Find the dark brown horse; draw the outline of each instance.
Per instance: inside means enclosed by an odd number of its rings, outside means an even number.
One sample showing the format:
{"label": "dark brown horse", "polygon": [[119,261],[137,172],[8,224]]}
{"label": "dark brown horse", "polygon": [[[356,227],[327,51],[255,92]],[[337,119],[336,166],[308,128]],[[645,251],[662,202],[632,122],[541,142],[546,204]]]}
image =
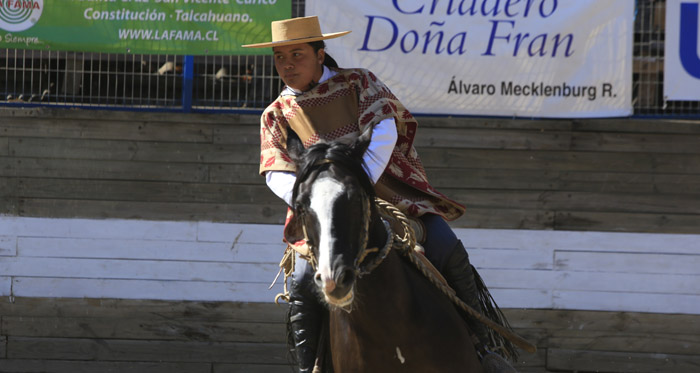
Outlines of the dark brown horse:
{"label": "dark brown horse", "polygon": [[[287,143],[288,150],[297,165],[297,179],[293,199],[295,216],[289,224],[298,227],[295,231],[304,233],[316,261],[315,281],[319,292],[329,307],[329,328],[332,369],[336,372],[481,372],[482,369],[466,324],[449,299],[391,248],[391,229],[382,219],[374,202],[374,189],[362,165],[362,157],[370,141],[371,133],[366,131],[351,146],[340,143],[320,143],[305,150],[296,134],[290,131]],[[322,371],[332,371],[328,366]]]}

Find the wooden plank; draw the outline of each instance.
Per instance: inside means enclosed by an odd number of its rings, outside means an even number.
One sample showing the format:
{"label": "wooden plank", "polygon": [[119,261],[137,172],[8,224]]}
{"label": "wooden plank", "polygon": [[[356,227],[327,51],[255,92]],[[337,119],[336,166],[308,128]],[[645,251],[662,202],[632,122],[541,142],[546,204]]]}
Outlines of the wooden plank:
{"label": "wooden plank", "polygon": [[604,193],[615,193],[662,194],[686,194],[695,195],[700,194],[700,175],[677,175],[671,174],[637,173],[595,172],[559,172],[557,179],[557,189],[569,191],[580,191]]}
{"label": "wooden plank", "polygon": [[0,156],[7,156],[10,154],[9,151],[9,139],[6,137],[0,137]]}
{"label": "wooden plank", "polygon": [[546,250],[531,250],[507,249],[482,249],[470,247],[468,242],[462,242],[467,248],[470,258],[471,264],[482,270],[491,269],[522,270],[539,274],[547,272],[553,268],[553,262],[552,253]]}
{"label": "wooden plank", "polygon": [[[484,281],[489,288],[493,288],[514,290],[519,289],[542,290],[553,288],[552,282],[557,280],[559,276],[558,272],[546,270],[501,269],[485,268],[473,263],[478,263],[485,259],[479,259],[479,253],[475,253],[470,252],[470,260],[477,269]],[[491,263],[491,267],[497,267],[499,263]]]}
{"label": "wooden plank", "polygon": [[651,119],[639,119],[629,118],[622,120],[615,118],[595,119],[573,120],[573,130],[579,132],[586,132],[641,133],[672,134],[683,134],[700,135],[700,129],[697,124],[696,120],[661,119],[657,118]]}
{"label": "wooden plank", "polygon": [[612,133],[574,132],[571,137],[571,149],[575,151],[618,152],[653,153],[667,153],[696,154],[700,153],[700,135],[682,134],[652,134],[622,133]]}
{"label": "wooden plank", "polygon": [[687,356],[675,354],[665,354],[618,352],[589,351],[558,349],[548,349],[547,358],[547,370],[614,372],[663,372],[686,373],[697,372],[700,367],[700,356]]}
{"label": "wooden plank", "polygon": [[260,147],[260,125],[259,121],[253,125],[248,125],[237,123],[233,125],[223,126],[218,126],[214,128],[214,136],[213,143],[218,144],[254,145]]}
{"label": "wooden plank", "polygon": [[241,114],[219,113],[214,114],[192,113],[187,115],[177,112],[173,113],[165,112],[130,111],[112,110],[67,110],[64,108],[46,107],[24,108],[19,109],[8,107],[0,108],[0,117],[15,118],[29,118],[74,119],[80,119],[93,121],[97,118],[107,118],[114,120],[128,122],[140,121],[151,122],[163,122],[168,124],[179,123],[210,124],[220,125],[222,123],[234,123],[259,124],[260,119],[260,115],[256,114]]}
{"label": "wooden plank", "polygon": [[[0,177],[0,197],[6,197],[14,196],[17,189],[17,178],[13,177]],[[2,158],[0,158],[0,162],[2,162]]]}
{"label": "wooden plank", "polygon": [[575,350],[586,350],[649,353],[662,353],[700,356],[700,335],[681,335],[659,332],[649,335],[644,333],[609,331],[591,331],[583,329],[581,330],[553,330],[549,332],[548,343],[548,348],[555,348]]}
{"label": "wooden plank", "polygon": [[700,294],[674,294],[652,293],[637,293],[594,291],[552,290],[553,308],[562,309],[595,310],[648,312],[655,313],[668,313],[699,314]]}
{"label": "wooden plank", "polygon": [[550,211],[504,208],[467,206],[467,211],[463,216],[449,223],[453,228],[481,228],[504,229],[551,229],[554,225],[554,213]]}
{"label": "wooden plank", "polygon": [[171,300],[255,302],[273,302],[276,295],[283,291],[280,281],[272,289],[268,289],[275,276],[276,271],[269,276],[269,281],[261,283],[182,281],[129,280],[111,279],[86,279],[27,277],[13,278],[13,295],[20,297],[63,297],[67,298],[78,297]]}
{"label": "wooden plank", "polygon": [[265,179],[259,173],[259,163],[253,164],[213,164],[209,166],[209,181],[213,183],[225,183],[248,184],[265,184]]}
{"label": "wooden plank", "polygon": [[154,319],[165,320],[186,321],[194,319],[211,322],[228,321],[232,322],[269,323],[279,323],[284,321],[287,308],[284,304],[278,305],[271,302],[223,302],[172,301],[145,299],[99,298],[67,298],[51,297],[47,298],[35,297],[30,298],[18,296],[12,302],[6,297],[0,298],[0,314],[8,316],[23,317],[110,318]]}
{"label": "wooden plank", "polygon": [[[626,263],[617,261],[618,267],[613,269],[609,272],[604,272],[612,266],[604,265],[597,267],[593,263],[589,268],[570,271],[556,271],[556,277],[550,287],[557,290],[606,291],[615,292],[646,293],[679,294],[700,294],[700,275],[675,274],[676,270],[672,268],[666,272],[654,271],[658,273],[636,273],[634,262]],[[575,267],[583,267],[583,263],[577,262]],[[683,256],[677,256],[679,262],[684,261]],[[638,268],[640,272],[645,270],[642,268]],[[644,255],[642,254],[629,254],[633,255]]]}
{"label": "wooden plank", "polygon": [[206,242],[229,242],[234,241],[238,243],[267,244],[275,245],[280,243],[284,228],[283,225],[259,224],[236,224],[234,225],[201,221],[197,223],[198,227],[198,240]]}
{"label": "wooden plank", "polygon": [[[127,237],[136,240],[175,240],[192,242],[197,240],[197,222],[151,221],[88,219],[60,219],[38,218],[0,217],[0,221],[8,221],[7,225],[0,225],[0,232],[11,233],[20,237],[24,236],[39,237],[70,238],[121,239]],[[9,227],[8,231],[4,231],[5,227]]]}
{"label": "wooden plank", "polygon": [[28,198],[53,199],[80,199],[106,201],[134,201],[236,204],[254,203],[271,204],[281,201],[263,182],[257,185],[171,182],[139,181],[69,179],[41,178],[17,178],[19,189],[16,193],[17,197]]}
{"label": "wooden plank", "polygon": [[528,308],[535,308],[548,309],[553,307],[552,296],[552,292],[549,290],[537,289],[503,289],[487,285],[493,297],[501,308],[513,308],[517,307]]}
{"label": "wooden plank", "polygon": [[502,249],[543,250],[551,253],[556,249],[565,248],[570,251],[594,251],[650,253],[659,253],[661,247],[664,254],[687,254],[696,255],[700,250],[700,234],[665,234],[643,233],[620,233],[591,231],[587,232],[559,231],[509,230],[475,229],[455,229],[456,235],[469,247],[488,249]]}
{"label": "wooden plank", "polygon": [[272,204],[221,204],[177,202],[179,203],[163,202],[117,201],[101,201],[58,199],[33,199],[21,198],[18,208],[20,216],[29,216],[53,218],[94,218],[161,220],[190,221],[217,221],[243,223],[276,224],[283,224],[287,212],[283,201]]}
{"label": "wooden plank", "polygon": [[0,195],[0,215],[9,216],[16,216],[20,213],[18,211],[19,203],[17,198],[13,196],[4,196]]}
{"label": "wooden plank", "polygon": [[[594,272],[624,272],[636,274],[680,274],[700,276],[700,255],[691,255],[683,254],[679,255],[660,253],[655,254],[643,253],[592,252],[558,250],[554,252],[555,270]],[[694,289],[700,292],[700,281]]]}
{"label": "wooden plank", "polygon": [[442,193],[468,207],[474,208],[507,209],[515,207],[525,210],[535,210],[544,207],[543,200],[550,194],[546,192],[536,191],[508,190],[489,190],[467,189],[443,189]]}
{"label": "wooden plank", "polygon": [[0,296],[8,296],[12,295],[12,278],[10,277],[0,276]]}
{"label": "wooden plank", "polygon": [[277,261],[265,263],[202,262],[187,261],[99,259],[46,258],[20,257],[0,257],[0,272],[7,276],[28,277],[76,278],[87,279],[121,279],[170,281],[241,282],[263,283],[272,280],[279,269]]}
{"label": "wooden plank", "polygon": [[107,372],[128,372],[151,373],[211,373],[211,364],[207,363],[191,363],[143,362],[119,362],[85,361],[43,360],[19,359],[8,359],[4,360],[0,360],[0,368],[3,373],[84,373]]}
{"label": "wooden plank", "polygon": [[420,147],[449,148],[494,149],[509,150],[569,150],[571,145],[571,136],[570,132],[554,131],[537,131],[486,129],[473,129],[432,128],[421,131],[421,135],[416,137],[415,146]]}
{"label": "wooden plank", "polygon": [[280,233],[274,244],[260,244],[240,242],[235,242],[235,235],[230,242],[203,242],[164,240],[121,239],[59,238],[22,237],[18,239],[17,246],[24,257],[63,258],[87,258],[155,260],[166,260],[251,263],[272,262],[276,263],[280,260],[285,246]]}
{"label": "wooden plank", "polygon": [[554,211],[568,210],[583,211],[597,211],[604,212],[611,211],[620,212],[670,214],[687,214],[700,215],[700,199],[692,195],[667,195],[662,198],[654,195],[579,192],[567,191],[539,191],[505,190],[490,189],[486,190],[458,189],[442,189],[443,193],[468,207],[498,209],[516,206],[520,209]]}
{"label": "wooden plank", "polygon": [[511,325],[517,329],[529,329],[536,328],[553,331],[560,330],[577,330],[639,333],[649,335],[653,335],[657,333],[664,333],[678,335],[700,335],[700,315],[626,312],[563,310],[538,310],[515,308],[503,310]]}
{"label": "wooden plank", "polygon": [[16,337],[85,338],[142,340],[169,340],[233,342],[272,343],[286,343],[286,323],[244,323],[240,322],[199,320],[193,317],[183,320],[166,320],[152,316],[145,318],[100,318],[40,317],[4,316],[2,320],[2,331],[5,336]]}
{"label": "wooden plank", "polygon": [[195,163],[259,163],[259,145],[224,144],[220,145],[179,143],[171,142],[149,142],[102,140],[68,139],[46,138],[12,138],[9,142],[10,154],[16,157],[65,159],[79,159],[123,161],[166,162]]}
{"label": "wooden plank", "polygon": [[0,256],[17,256],[17,236],[6,236],[0,235]]}
{"label": "wooden plank", "polygon": [[477,189],[497,189],[501,190],[508,189],[531,190],[554,190],[563,189],[560,185],[561,176],[561,172],[544,170],[514,170],[492,169],[481,169],[477,168],[469,169],[463,168],[457,169],[435,168],[428,168],[426,171],[431,185],[440,190],[444,188]]}
{"label": "wooden plank", "polygon": [[124,361],[205,362],[240,363],[254,364],[259,363],[285,364],[287,351],[286,344],[273,343],[199,342],[167,341],[102,340],[90,339],[62,338],[40,338],[8,337],[8,358],[15,359],[55,359],[78,360],[101,360]]}
{"label": "wooden plank", "polygon": [[106,179],[152,181],[195,182],[202,182],[208,179],[208,166],[198,163],[133,162],[127,161],[95,160],[47,159],[17,157],[19,158],[0,158],[0,176],[62,178],[91,179]]}
{"label": "wooden plank", "polygon": [[594,212],[586,211],[560,211],[555,213],[554,224],[554,229],[561,230],[609,231],[645,232],[650,233],[680,233],[697,234],[700,217],[694,215],[659,213],[655,214],[645,213]]}
{"label": "wooden plank", "polygon": [[570,131],[573,125],[573,121],[569,120],[545,119],[537,119],[533,120],[497,118],[476,118],[441,116],[431,116],[417,115],[419,126],[419,136],[422,136],[423,128],[442,128],[485,129],[516,130],[556,131]]}
{"label": "wooden plank", "polygon": [[93,117],[88,119],[62,118],[57,120],[43,117],[29,118],[3,118],[0,122],[0,132],[9,137],[65,138],[153,141],[187,142],[200,143],[212,143],[213,131],[211,127],[191,122],[185,123],[175,121],[167,123],[160,123],[146,120],[142,117],[135,117],[131,120],[111,120],[116,112],[110,112],[100,118],[93,113]]}
{"label": "wooden plank", "polygon": [[541,151],[514,150],[510,151],[444,148],[423,148],[417,149],[426,168],[475,168],[477,164],[480,168],[499,169],[566,171],[622,172],[647,173],[700,174],[700,155],[676,154],[616,153]]}
{"label": "wooden plank", "polygon": [[[516,363],[511,362],[514,368],[516,368],[518,372],[534,371],[533,369],[541,368],[543,372],[546,361],[546,348],[540,348],[534,353],[530,353],[520,350],[520,355]],[[536,343],[536,339],[530,334],[530,331],[518,330],[515,332],[532,343]]]}
{"label": "wooden plank", "polygon": [[288,373],[293,370],[289,365],[281,365],[259,364],[254,365],[250,364],[213,364],[213,369],[212,373]]}

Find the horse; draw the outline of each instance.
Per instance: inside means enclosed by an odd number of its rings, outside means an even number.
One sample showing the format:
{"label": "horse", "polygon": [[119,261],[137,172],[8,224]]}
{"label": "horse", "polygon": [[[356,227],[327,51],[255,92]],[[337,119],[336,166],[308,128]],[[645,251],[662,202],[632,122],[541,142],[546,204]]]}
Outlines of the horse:
{"label": "horse", "polygon": [[371,130],[364,132],[350,145],[339,142],[319,143],[305,149],[299,137],[290,129],[287,138],[287,149],[298,170],[292,198],[294,216],[287,224],[297,228],[289,231],[302,232],[310,248],[316,269],[314,280],[321,298],[328,308],[328,331],[331,361],[321,371],[348,372],[483,372],[467,323],[448,298],[443,294],[415,267],[407,263],[396,251],[392,249],[392,230],[380,215],[375,198],[374,187],[363,168],[362,159],[371,139]]}

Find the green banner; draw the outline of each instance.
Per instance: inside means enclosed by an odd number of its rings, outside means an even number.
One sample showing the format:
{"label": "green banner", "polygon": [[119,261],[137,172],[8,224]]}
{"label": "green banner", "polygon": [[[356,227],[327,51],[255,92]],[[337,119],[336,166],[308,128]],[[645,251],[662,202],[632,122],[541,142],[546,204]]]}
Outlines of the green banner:
{"label": "green banner", "polygon": [[270,41],[270,21],[291,18],[291,0],[0,0],[0,48],[33,49],[92,52],[153,54],[216,55],[242,55],[271,53],[270,48],[258,49],[240,48],[244,44]]}

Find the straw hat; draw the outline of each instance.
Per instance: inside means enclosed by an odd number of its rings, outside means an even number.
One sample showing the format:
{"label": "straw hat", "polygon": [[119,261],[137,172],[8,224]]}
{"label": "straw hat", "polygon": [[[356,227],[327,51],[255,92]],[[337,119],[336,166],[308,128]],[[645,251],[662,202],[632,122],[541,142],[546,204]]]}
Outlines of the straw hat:
{"label": "straw hat", "polygon": [[345,35],[352,31],[346,31],[324,34],[321,31],[320,25],[317,16],[310,16],[276,21],[271,22],[272,42],[244,45],[241,47],[254,48],[260,48],[280,46],[305,43],[335,38]]}

